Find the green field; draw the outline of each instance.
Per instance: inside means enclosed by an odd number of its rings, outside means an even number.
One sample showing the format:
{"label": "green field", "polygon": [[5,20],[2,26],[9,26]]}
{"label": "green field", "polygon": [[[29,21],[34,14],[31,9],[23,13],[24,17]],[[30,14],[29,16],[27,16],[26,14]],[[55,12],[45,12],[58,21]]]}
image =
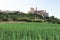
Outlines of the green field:
{"label": "green field", "polygon": [[41,22],[43,23],[37,22],[22,22],[18,23],[14,22],[16,23],[0,23],[0,40],[60,40],[60,25],[58,24],[47,23],[45,22],[46,23]]}

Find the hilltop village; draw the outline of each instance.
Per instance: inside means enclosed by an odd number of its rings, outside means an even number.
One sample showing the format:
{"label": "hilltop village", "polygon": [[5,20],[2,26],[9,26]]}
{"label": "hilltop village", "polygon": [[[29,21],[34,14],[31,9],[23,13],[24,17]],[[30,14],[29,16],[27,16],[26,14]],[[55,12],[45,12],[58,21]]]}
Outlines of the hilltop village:
{"label": "hilltop village", "polygon": [[[45,11],[47,10],[38,10],[36,6],[35,10],[33,7],[29,9],[31,10],[26,13],[36,14],[40,15],[44,17],[48,17],[50,15]],[[0,9],[0,13],[6,13],[4,14],[9,13],[15,13],[20,14],[25,12],[15,11],[8,11],[10,10],[2,11]]]}

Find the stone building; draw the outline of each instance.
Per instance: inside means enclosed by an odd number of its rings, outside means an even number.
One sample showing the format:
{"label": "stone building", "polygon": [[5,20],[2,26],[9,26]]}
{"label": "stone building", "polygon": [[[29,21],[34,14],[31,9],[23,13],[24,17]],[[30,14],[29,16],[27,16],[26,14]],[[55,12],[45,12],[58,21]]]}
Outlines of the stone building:
{"label": "stone building", "polygon": [[50,15],[45,11],[47,10],[37,10],[37,6],[36,9],[32,8],[31,7],[29,13],[36,14],[40,15],[44,17],[48,17]]}
{"label": "stone building", "polygon": [[35,13],[35,12],[34,8],[30,8],[29,14],[30,13]]}

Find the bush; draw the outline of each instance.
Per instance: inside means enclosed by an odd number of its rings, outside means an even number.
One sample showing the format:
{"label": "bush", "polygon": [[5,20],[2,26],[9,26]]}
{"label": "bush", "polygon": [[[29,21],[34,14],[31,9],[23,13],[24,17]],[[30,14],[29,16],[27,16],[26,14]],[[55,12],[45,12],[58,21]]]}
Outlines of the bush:
{"label": "bush", "polygon": [[3,19],[3,21],[8,21],[8,19]]}
{"label": "bush", "polygon": [[59,19],[58,24],[60,24],[60,20]]}

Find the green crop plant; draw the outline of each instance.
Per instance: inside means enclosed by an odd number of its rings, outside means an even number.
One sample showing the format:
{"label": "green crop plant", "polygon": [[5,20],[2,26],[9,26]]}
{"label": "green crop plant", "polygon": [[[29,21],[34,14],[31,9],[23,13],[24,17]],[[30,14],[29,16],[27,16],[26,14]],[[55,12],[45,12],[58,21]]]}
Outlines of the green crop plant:
{"label": "green crop plant", "polygon": [[0,23],[0,40],[60,40],[60,25],[58,24],[47,23],[41,22],[43,23],[37,22],[21,22],[19,23],[16,22],[12,23]]}

